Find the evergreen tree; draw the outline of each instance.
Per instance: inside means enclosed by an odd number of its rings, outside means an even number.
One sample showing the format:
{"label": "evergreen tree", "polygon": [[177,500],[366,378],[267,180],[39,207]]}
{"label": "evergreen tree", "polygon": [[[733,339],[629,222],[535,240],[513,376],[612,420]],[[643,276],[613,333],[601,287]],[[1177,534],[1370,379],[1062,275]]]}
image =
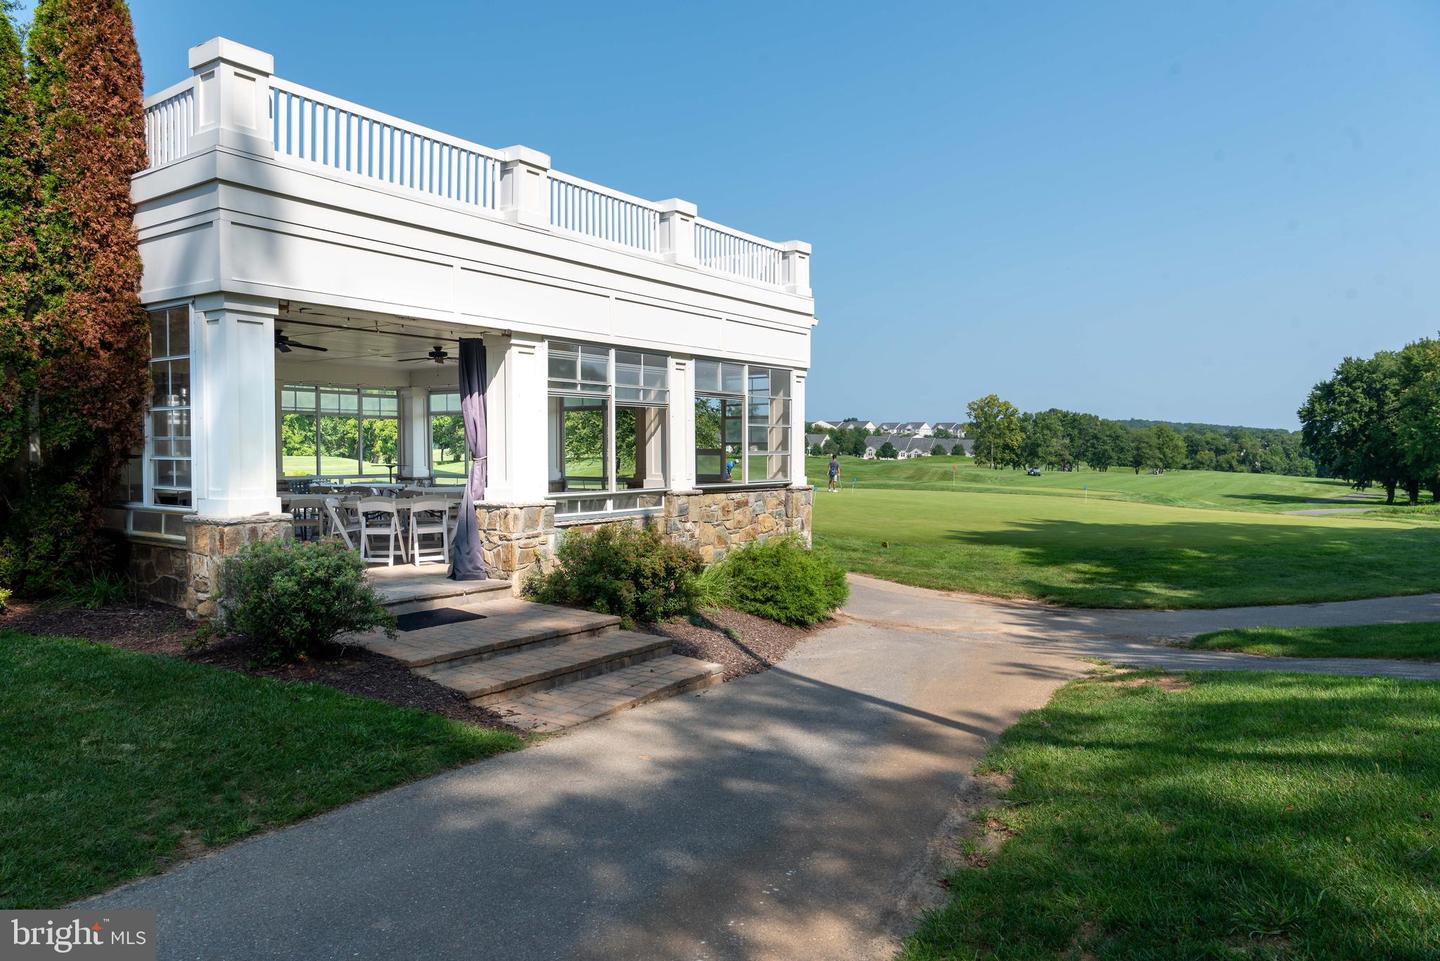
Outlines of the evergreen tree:
{"label": "evergreen tree", "polygon": [[4,469],[3,489],[0,493],[0,528],[4,527],[12,501],[21,494],[26,444],[30,429],[30,402],[33,395],[36,359],[29,331],[32,308],[32,282],[36,264],[34,239],[31,230],[38,211],[38,183],[36,177],[36,133],[19,35],[10,17],[10,5],[0,3],[0,463]]}
{"label": "evergreen tree", "polygon": [[53,589],[73,574],[94,568],[106,555],[97,536],[102,507],[124,462],[143,440],[142,417],[148,390],[149,328],[138,297],[141,268],[130,197],[130,177],[146,165],[141,67],[128,8],[121,0],[40,0],[27,40],[29,89],[37,127],[40,208],[34,220],[37,260],[29,294],[33,315],[25,334],[37,360],[32,428],[38,443],[38,459],[30,465],[26,492],[15,502],[0,553],[0,578],[31,593]]}

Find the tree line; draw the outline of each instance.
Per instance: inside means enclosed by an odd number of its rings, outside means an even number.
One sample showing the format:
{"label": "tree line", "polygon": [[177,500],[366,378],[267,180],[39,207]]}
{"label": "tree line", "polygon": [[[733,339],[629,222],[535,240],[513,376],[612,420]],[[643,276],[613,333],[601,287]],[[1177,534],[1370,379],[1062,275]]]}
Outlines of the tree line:
{"label": "tree line", "polygon": [[969,403],[967,435],[973,440],[975,461],[997,468],[1066,470],[1128,468],[1137,472],[1188,469],[1314,476],[1316,462],[1304,451],[1300,433],[1282,430],[1191,424],[1176,426],[1162,422],[1133,422],[1105,419],[1093,414],[1055,409],[1026,413],[992,393]]}
{"label": "tree line", "polygon": [[1382,351],[1368,358],[1347,357],[1335,368],[1332,377],[1315,385],[1298,412],[1306,447],[1314,456],[1323,474],[1346,480],[1359,490],[1375,486],[1385,489],[1387,504],[1395,501],[1397,490],[1404,492],[1410,504],[1418,504],[1422,490],[1428,490],[1435,501],[1440,501],[1440,341],[1426,337],[1395,351]]}

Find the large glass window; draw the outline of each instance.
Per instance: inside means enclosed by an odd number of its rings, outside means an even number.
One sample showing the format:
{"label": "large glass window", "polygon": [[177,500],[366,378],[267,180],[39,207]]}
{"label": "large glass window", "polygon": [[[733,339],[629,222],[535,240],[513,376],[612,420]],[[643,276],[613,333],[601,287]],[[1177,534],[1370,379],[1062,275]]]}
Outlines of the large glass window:
{"label": "large glass window", "polygon": [[429,417],[430,459],[432,473],[438,477],[463,477],[467,475],[469,459],[463,417],[461,411],[461,399],[458,391],[432,391],[429,395]]}
{"label": "large glass window", "polygon": [[[668,359],[665,355],[557,342],[548,344],[549,364],[548,436],[550,492],[554,494],[658,490],[667,486],[666,453],[668,423]],[[648,501],[611,497],[590,497],[562,502],[562,513],[577,513],[653,505]]]}
{"label": "large glass window", "polygon": [[399,454],[398,392],[390,388],[351,388],[305,385],[284,385],[281,396],[281,424],[282,472],[288,476],[312,476],[335,477],[392,476]]}
{"label": "large glass window", "polygon": [[149,456],[150,504],[160,506],[193,507],[191,488],[191,420],[189,306],[183,305],[150,312],[152,342],[150,367],[153,389],[147,434]]}
{"label": "large glass window", "polygon": [[696,360],[695,436],[697,484],[708,485],[778,482],[789,478],[790,418],[790,372],[786,370],[709,360]]}

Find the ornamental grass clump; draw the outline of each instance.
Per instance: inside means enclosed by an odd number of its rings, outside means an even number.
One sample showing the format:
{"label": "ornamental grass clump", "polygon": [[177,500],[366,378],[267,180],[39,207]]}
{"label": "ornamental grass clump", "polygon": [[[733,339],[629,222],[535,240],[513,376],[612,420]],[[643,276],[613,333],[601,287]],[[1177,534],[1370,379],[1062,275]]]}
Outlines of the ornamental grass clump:
{"label": "ornamental grass clump", "polygon": [[774,537],[762,543],[754,543],[734,551],[707,571],[702,579],[702,599],[707,606],[728,607],[790,626],[809,626],[828,619],[848,598],[848,586],[843,569],[825,552],[806,548],[794,537]]}
{"label": "ornamental grass clump", "polygon": [[602,525],[592,533],[574,532],[565,534],[556,552],[557,564],[552,571],[534,576],[527,585],[527,590],[537,601],[587,608],[597,612],[618,615],[626,625],[657,622],[694,611],[697,595],[697,580],[704,565],[696,551],[664,540],[657,532],[622,523]]}
{"label": "ornamental grass clump", "polygon": [[262,658],[269,662],[290,662],[313,656],[344,634],[383,628],[393,636],[396,623],[364,576],[365,565],[358,555],[337,540],[304,542],[278,541],[250,544],[224,563],[220,579],[218,630],[243,635],[263,648]]}

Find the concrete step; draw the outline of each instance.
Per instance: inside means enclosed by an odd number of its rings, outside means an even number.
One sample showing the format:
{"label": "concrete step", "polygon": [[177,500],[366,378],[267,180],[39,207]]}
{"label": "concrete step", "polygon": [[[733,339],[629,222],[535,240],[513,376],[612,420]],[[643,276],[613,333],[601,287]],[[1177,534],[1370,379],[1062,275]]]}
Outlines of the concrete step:
{"label": "concrete step", "polygon": [[[485,660],[516,651],[558,644],[574,639],[594,636],[614,630],[619,624],[619,617],[569,608],[533,603],[515,598],[506,597],[446,605],[483,615],[481,619],[401,632],[392,640],[377,631],[356,639],[363,647],[398,660],[414,669],[444,664],[450,666]],[[407,605],[396,609],[396,613],[407,613],[412,609]]]}
{"label": "concrete step", "polygon": [[416,668],[416,672],[465,695],[473,704],[487,706],[502,700],[513,700],[529,694],[603,674],[671,653],[671,641],[667,638],[627,631],[611,631],[598,636],[579,638],[555,645],[534,647],[492,658],[464,663],[442,663]]}
{"label": "concrete step", "polygon": [[708,687],[722,682],[722,665],[673,654],[667,654],[583,680],[509,700],[502,700],[489,705],[509,723],[524,730],[540,733],[559,731],[622,712],[649,702]]}
{"label": "concrete step", "polygon": [[443,606],[454,606],[460,601],[512,595],[511,582],[507,580],[491,579],[480,581],[452,581],[445,576],[446,568],[441,565],[429,565],[418,567],[411,565],[397,565],[392,567],[371,567],[366,572],[367,578],[375,588],[383,605],[390,609],[419,610]]}

